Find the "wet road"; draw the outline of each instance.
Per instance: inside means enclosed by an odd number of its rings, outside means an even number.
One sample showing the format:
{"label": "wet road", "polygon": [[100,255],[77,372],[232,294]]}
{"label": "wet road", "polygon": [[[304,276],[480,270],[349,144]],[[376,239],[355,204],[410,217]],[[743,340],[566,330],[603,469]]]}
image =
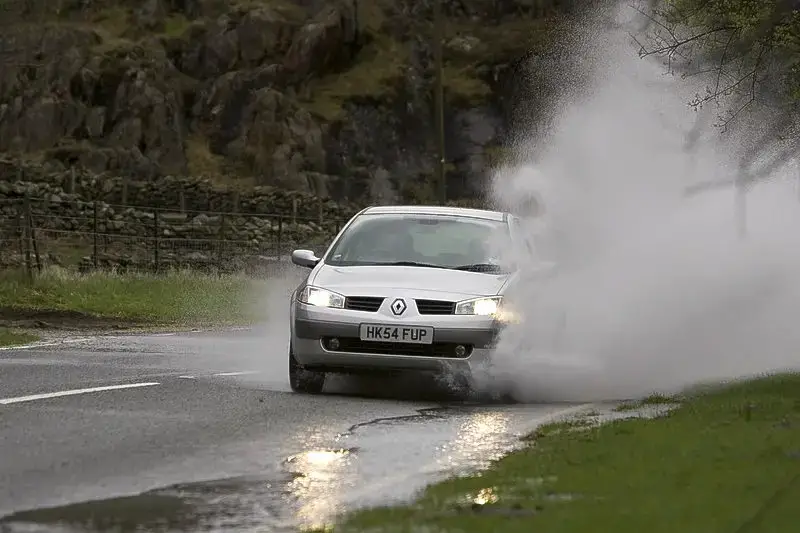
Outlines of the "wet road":
{"label": "wet road", "polygon": [[268,331],[75,338],[45,346],[0,351],[0,514],[0,531],[102,531],[106,530],[195,531],[279,531],[327,523],[335,514],[359,506],[385,503],[409,497],[427,482],[457,471],[479,467],[510,448],[521,433],[575,406],[563,405],[502,406],[447,403],[446,393],[434,383],[415,376],[374,381],[340,378],[330,381],[327,396],[306,396],[291,393],[287,386],[285,352]]}

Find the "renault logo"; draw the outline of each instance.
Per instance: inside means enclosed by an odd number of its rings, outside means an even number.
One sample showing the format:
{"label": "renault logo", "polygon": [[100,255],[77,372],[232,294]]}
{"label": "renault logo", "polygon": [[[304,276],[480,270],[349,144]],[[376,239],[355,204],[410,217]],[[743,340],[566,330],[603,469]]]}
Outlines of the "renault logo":
{"label": "renault logo", "polygon": [[394,315],[397,316],[402,315],[407,308],[407,306],[404,300],[400,298],[394,300],[390,307]]}

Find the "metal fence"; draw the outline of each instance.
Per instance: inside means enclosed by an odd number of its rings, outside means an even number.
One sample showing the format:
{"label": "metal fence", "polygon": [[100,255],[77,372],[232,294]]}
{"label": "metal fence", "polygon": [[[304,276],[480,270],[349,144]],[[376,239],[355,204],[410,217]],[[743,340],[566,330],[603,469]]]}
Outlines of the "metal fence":
{"label": "metal fence", "polygon": [[56,201],[40,198],[26,198],[18,200],[0,200],[0,268],[23,268],[32,275],[50,265],[86,271],[98,269],[114,269],[120,271],[161,271],[174,268],[184,268],[221,272],[241,272],[257,274],[287,259],[294,248],[303,247],[319,250],[327,245],[345,221],[336,219],[324,220],[321,215],[314,219],[289,215],[175,210],[137,207],[74,200]]}

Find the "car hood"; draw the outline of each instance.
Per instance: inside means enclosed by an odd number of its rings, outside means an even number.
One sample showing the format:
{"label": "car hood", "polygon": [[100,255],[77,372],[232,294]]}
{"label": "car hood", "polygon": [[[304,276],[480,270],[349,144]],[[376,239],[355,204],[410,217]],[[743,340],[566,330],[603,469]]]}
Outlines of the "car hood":
{"label": "car hood", "polygon": [[441,298],[465,298],[497,294],[508,279],[508,274],[501,275],[422,267],[396,266],[356,266],[340,267],[323,264],[309,283],[349,295],[363,295],[388,296],[399,291],[406,293],[438,293]]}

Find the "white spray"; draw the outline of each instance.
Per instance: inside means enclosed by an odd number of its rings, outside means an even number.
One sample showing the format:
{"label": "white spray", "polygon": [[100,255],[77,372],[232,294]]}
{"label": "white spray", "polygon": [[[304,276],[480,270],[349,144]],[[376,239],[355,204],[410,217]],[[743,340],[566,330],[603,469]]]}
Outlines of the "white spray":
{"label": "white spray", "polygon": [[[544,203],[544,215],[526,221],[528,233],[542,233],[540,250],[560,262],[557,276],[542,280],[525,271],[526,279],[511,299],[523,320],[502,334],[489,387],[510,388],[520,401],[574,401],[628,398],[656,392],[670,392],[698,382],[749,376],[763,372],[800,368],[800,204],[793,189],[796,167],[777,171],[748,193],[747,239],[737,238],[734,192],[730,187],[686,198],[682,191],[691,184],[734,176],[738,165],[731,143],[709,127],[689,152],[686,140],[698,115],[686,105],[698,88],[664,75],[664,66],[640,59],[626,28],[631,9],[622,6],[616,25],[577,40],[581,64],[566,65],[565,70],[586,72],[592,83],[563,100],[548,138],[520,141],[518,160],[533,162],[499,170],[494,177],[493,201],[511,207],[523,196],[537,195]],[[541,257],[528,255],[525,270],[532,270]]]}

